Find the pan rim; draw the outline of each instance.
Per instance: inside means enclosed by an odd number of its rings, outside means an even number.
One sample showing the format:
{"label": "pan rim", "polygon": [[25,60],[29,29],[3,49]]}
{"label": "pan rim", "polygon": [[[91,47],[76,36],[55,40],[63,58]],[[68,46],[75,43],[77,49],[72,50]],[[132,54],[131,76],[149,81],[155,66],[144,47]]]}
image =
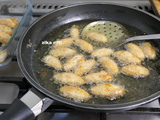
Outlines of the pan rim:
{"label": "pan rim", "polygon": [[26,34],[37,22],[50,14],[58,11],[61,10],[83,5],[111,5],[123,7],[134,10],[141,12],[148,15],[152,17],[160,22],[160,18],[159,18],[156,16],[152,15],[152,14],[142,10],[126,6],[113,3],[105,2],[106,3],[102,2],[103,3],[91,2],[93,3],[85,2],[87,3],[73,5],[58,9],[59,10],[52,11],[42,16],[36,20],[31,24],[20,38],[20,40],[18,44],[18,53],[17,58],[18,64],[24,76],[31,85],[39,91],[49,97],[57,101],[64,103],[64,104],[79,108],[84,109],[90,110],[103,111],[115,111],[124,110],[128,110],[152,101],[160,97],[160,91],[157,92],[147,97],[134,101],[126,103],[112,104],[107,105],[101,104],[96,104],[80,103],[72,101],[57,95],[47,90],[35,81],[28,73],[23,64],[21,53],[22,46],[23,40]]}

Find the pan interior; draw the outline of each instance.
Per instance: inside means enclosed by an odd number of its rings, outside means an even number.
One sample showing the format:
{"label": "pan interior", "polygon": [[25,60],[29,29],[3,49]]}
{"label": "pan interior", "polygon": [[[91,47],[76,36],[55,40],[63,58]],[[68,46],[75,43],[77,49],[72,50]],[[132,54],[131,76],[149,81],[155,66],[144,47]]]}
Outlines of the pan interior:
{"label": "pan interior", "polygon": [[[160,86],[160,82],[159,71],[160,65],[158,44],[154,41],[149,41],[156,49],[157,54],[157,58],[154,60],[149,60],[145,59],[142,63],[142,65],[148,68],[150,72],[150,75],[144,78],[138,78],[138,79],[121,74],[114,78],[113,82],[111,82],[111,83],[120,85],[124,87],[126,91],[126,94],[122,98],[115,100],[109,100],[92,96],[92,98],[88,101],[85,103],[94,104],[115,104],[126,103],[141,99],[151,95],[152,94],[158,91],[159,91]],[[72,25],[76,24],[79,28],[81,32],[84,27],[91,22],[95,21],[93,20],[84,20],[82,21],[78,21],[63,25],[62,25],[55,29],[49,34],[44,37],[37,46],[34,53],[32,63],[33,72],[36,79],[42,87],[43,87],[54,94],[59,95],[59,88],[64,85],[58,84],[56,84],[53,79],[53,75],[58,72],[60,72],[46,66],[44,64],[42,61],[43,56],[47,55],[49,50],[50,50],[53,42],[59,39],[69,37],[69,31]],[[142,35],[146,33],[145,32],[140,30],[135,27],[120,23],[121,24],[126,28],[129,36],[130,37],[138,35]],[[92,86],[88,85],[83,85],[82,88],[88,91],[88,89]],[[123,45],[122,47],[116,48],[115,47],[114,51],[121,50],[125,50]],[[135,44],[139,45],[142,41],[138,42],[136,40]],[[99,47],[106,47],[106,45],[102,45]],[[65,59],[62,59],[62,63],[64,63]],[[89,57],[87,57],[89,60],[90,56],[91,55],[86,55]],[[97,72],[99,68],[97,65]],[[97,46],[95,46],[96,50]],[[119,62],[115,60],[117,63]],[[119,67],[121,66],[119,63]]]}

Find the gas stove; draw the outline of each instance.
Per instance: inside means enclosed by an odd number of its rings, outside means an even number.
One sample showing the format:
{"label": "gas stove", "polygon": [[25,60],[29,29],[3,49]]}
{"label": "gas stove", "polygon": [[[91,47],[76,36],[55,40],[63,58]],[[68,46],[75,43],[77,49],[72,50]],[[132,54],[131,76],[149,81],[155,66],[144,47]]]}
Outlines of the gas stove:
{"label": "gas stove", "polygon": [[[157,100],[134,109],[129,110],[127,111],[108,113],[103,113],[97,112],[97,113],[82,111],[77,111],[76,109],[72,108],[69,107],[57,101],[54,102],[45,112],[40,114],[36,119],[37,120],[76,120],[82,120],[80,119],[86,120],[90,119],[95,120],[120,120],[118,119],[127,120],[129,119],[134,120],[159,120],[160,118],[160,99],[157,99]],[[12,103],[15,98],[21,98],[31,87],[31,86],[27,81],[19,69],[16,57],[16,51],[15,54],[12,60],[8,65],[1,67],[0,68],[0,114]],[[33,15],[32,22],[42,15],[50,11],[54,10],[74,4],[85,2],[95,2],[94,0],[90,1],[83,0],[79,1],[69,0],[61,0],[57,1],[49,0],[44,0],[33,0]],[[124,4],[131,7],[144,10],[153,14],[153,11],[149,1],[144,0],[140,1],[133,0],[131,1],[127,0],[121,1],[120,0],[114,1],[102,1],[104,0],[98,2],[110,2],[120,4]],[[8,3],[5,6],[9,7],[11,11],[10,14],[14,14],[16,15],[18,11],[18,16],[16,17],[21,17],[20,15],[21,13],[17,8],[16,4],[12,4],[14,5]],[[2,5],[0,1],[0,7],[3,8],[4,4]]]}

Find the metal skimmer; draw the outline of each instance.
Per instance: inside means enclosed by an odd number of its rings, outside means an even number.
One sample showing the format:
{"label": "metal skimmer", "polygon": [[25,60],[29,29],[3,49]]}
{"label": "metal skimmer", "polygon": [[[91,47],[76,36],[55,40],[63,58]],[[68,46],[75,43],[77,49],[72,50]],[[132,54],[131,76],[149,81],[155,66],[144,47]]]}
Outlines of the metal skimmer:
{"label": "metal skimmer", "polygon": [[115,22],[107,21],[97,21],[93,22],[84,27],[84,29],[82,31],[81,35],[83,39],[87,39],[87,33],[90,32],[96,32],[101,34],[107,37],[107,41],[106,46],[110,47],[114,47],[118,46],[124,42],[124,39],[128,38],[128,34],[126,28],[120,24]]}

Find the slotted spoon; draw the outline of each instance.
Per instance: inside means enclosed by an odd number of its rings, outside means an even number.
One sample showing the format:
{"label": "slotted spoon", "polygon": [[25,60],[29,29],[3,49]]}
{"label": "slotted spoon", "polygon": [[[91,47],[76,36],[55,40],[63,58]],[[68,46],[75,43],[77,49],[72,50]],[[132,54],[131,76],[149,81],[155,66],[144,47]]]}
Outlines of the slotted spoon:
{"label": "slotted spoon", "polygon": [[107,37],[107,46],[113,48],[118,47],[122,45],[131,41],[142,40],[143,40],[160,39],[160,34],[145,35],[132,37],[129,38],[126,28],[120,24],[115,22],[109,21],[94,21],[96,22],[92,22],[86,26],[84,28],[82,31],[81,35],[83,39],[88,39],[87,36],[88,33],[91,32],[96,32],[101,34]]}

